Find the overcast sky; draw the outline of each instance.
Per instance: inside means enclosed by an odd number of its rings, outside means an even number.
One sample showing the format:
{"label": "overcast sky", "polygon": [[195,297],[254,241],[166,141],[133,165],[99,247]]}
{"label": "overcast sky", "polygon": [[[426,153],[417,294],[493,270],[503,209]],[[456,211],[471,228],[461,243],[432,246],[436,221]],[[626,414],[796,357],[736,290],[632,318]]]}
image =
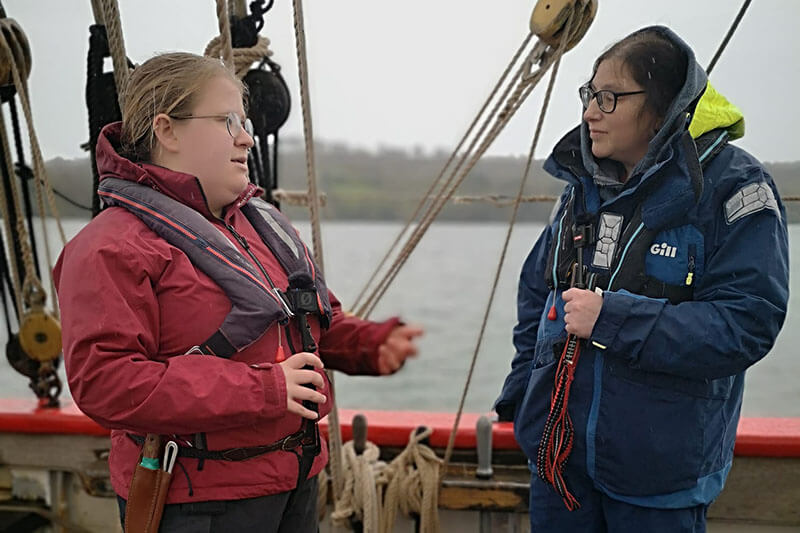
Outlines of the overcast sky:
{"label": "overcast sky", "polygon": [[[452,150],[525,35],[533,1],[503,0],[308,0],[304,1],[315,137],[370,149],[386,147]],[[796,57],[800,49],[800,0],[755,0],[710,78],[716,87],[745,112],[747,134],[738,144],[765,161],[800,160],[797,135],[800,64]],[[4,0],[3,6],[22,26],[32,46],[33,72],[30,80],[34,115],[45,158],[83,156],[78,146],[88,138],[84,95],[88,26],[93,23],[90,0]],[[594,58],[616,40],[643,26],[656,23],[670,26],[692,46],[701,64],[707,65],[741,6],[740,0],[599,0],[598,15],[583,41],[564,58],[537,155],[543,158],[561,135],[577,123],[581,114],[576,88],[588,79]],[[179,50],[200,53],[217,31],[214,0],[119,0],[128,55],[136,64],[158,52]],[[290,0],[276,0],[262,33],[272,40],[273,59],[279,63],[294,94],[292,116],[282,130],[282,136],[302,135],[291,6]],[[489,152],[496,154],[527,154],[545,86],[543,82]]]}

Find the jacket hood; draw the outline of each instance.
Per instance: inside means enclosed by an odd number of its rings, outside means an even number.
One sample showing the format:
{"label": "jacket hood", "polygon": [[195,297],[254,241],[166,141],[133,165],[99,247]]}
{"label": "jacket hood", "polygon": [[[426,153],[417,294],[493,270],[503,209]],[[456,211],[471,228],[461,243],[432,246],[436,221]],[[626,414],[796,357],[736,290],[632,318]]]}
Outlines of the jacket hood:
{"label": "jacket hood", "polygon": [[689,132],[694,140],[708,132],[718,129],[726,129],[730,141],[743,137],[745,132],[744,116],[739,108],[730,102],[708,82],[705,90],[698,103],[689,126]]}
{"label": "jacket hood", "polygon": [[[669,141],[675,134],[684,131],[697,105],[699,99],[706,89],[707,83],[707,77],[703,68],[698,64],[691,48],[669,28],[662,26],[651,26],[640,29],[630,35],[648,31],[655,31],[674,43],[687,56],[687,70],[684,84],[668,109],[663,123],[659,131],[650,142],[648,152],[633,171],[632,175],[651,166],[654,162],[659,160],[662,153],[667,147]],[[581,151],[585,168],[593,175],[601,179],[606,178],[617,179],[616,175],[608,176],[610,170],[604,165],[600,165],[591,152],[591,142],[589,136],[588,124],[582,120],[581,129]]]}
{"label": "jacket hood", "polygon": [[[135,182],[148,186],[201,213],[207,218],[215,218],[211,212],[204,193],[197,177],[186,173],[176,171],[147,162],[135,162],[119,154],[122,122],[115,122],[107,125],[100,131],[95,152],[98,172],[100,180],[111,177]],[[250,183],[237,199],[223,210],[226,221],[234,211],[246,203],[251,198],[262,193],[262,189]]]}

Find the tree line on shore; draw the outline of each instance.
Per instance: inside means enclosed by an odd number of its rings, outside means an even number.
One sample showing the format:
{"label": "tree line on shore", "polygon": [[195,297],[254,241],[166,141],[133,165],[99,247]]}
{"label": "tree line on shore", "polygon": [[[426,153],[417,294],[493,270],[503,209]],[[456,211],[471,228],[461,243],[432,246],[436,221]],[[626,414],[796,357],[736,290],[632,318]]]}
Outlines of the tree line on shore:
{"label": "tree line on shore", "polygon": [[[410,216],[450,156],[444,151],[430,152],[419,149],[410,151],[388,148],[371,151],[351,148],[341,143],[317,143],[316,148],[316,170],[320,191],[326,195],[323,218],[327,220],[371,220],[404,221]],[[513,198],[517,193],[526,158],[522,156],[485,156],[472,170],[456,193],[462,196],[498,195]],[[61,194],[57,198],[60,215],[67,217],[89,218],[89,211],[64,200],[64,196],[85,207],[91,206],[92,190],[91,169],[88,158],[70,159],[55,158],[47,162],[48,175],[54,188]],[[282,140],[278,175],[280,188],[288,190],[302,190],[306,188],[305,156],[301,141]],[[497,207],[489,203],[449,203],[439,217],[444,220],[472,222],[489,221],[508,221],[510,207]],[[775,180],[782,197],[800,197],[800,161],[764,163]],[[553,178],[542,169],[543,161],[537,159],[532,166],[525,195],[556,197],[563,188],[563,182]],[[552,209],[552,201],[524,203],[518,215],[519,221],[545,221]],[[789,222],[800,222],[800,202],[788,201],[786,205]],[[290,218],[297,220],[307,218],[307,208],[286,206],[285,210]]]}

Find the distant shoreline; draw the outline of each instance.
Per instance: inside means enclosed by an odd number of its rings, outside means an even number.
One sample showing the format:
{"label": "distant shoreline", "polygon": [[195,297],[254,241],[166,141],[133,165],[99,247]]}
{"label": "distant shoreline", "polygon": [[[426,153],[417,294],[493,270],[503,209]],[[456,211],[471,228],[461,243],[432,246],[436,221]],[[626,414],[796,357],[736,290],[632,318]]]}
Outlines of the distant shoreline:
{"label": "distant shoreline", "polygon": [[[328,197],[322,213],[324,220],[406,222],[434,177],[438,175],[449,154],[439,152],[432,154],[387,149],[376,152],[352,149],[340,144],[329,145],[320,142],[317,147],[317,168],[319,188]],[[466,196],[501,195],[511,198],[516,196],[526,159],[521,156],[485,156],[475,167],[455,194]],[[92,187],[91,168],[87,157],[79,159],[54,158],[46,163],[49,178],[54,188],[75,203],[88,207],[92,204]],[[451,204],[444,207],[438,219],[442,221],[476,223],[509,221],[510,208],[483,203]],[[279,160],[279,187],[288,190],[302,190],[306,188],[304,151],[293,146],[281,153]],[[782,196],[800,196],[800,161],[765,163]],[[562,192],[563,183],[546,174],[542,168],[543,161],[537,160],[533,166],[525,195],[556,197]],[[553,202],[522,203],[518,215],[519,222],[543,222],[548,220]],[[58,211],[63,217],[88,218],[91,213],[57,196]],[[800,202],[786,202],[788,222],[800,222]],[[287,215],[295,221],[307,218],[306,208],[286,206]]]}

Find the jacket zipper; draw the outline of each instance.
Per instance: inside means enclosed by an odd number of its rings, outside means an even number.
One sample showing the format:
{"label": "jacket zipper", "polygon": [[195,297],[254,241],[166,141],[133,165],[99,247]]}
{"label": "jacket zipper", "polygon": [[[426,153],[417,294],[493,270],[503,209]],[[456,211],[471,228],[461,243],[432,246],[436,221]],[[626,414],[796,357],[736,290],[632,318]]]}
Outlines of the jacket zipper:
{"label": "jacket zipper", "polygon": [[283,309],[287,316],[287,319],[294,316],[285,299],[282,292],[278,289],[262,264],[252,251],[246,239],[242,236],[229,224],[225,221],[224,225],[242,247],[247,253],[261,272],[270,286],[273,292],[278,298],[283,305]]}

